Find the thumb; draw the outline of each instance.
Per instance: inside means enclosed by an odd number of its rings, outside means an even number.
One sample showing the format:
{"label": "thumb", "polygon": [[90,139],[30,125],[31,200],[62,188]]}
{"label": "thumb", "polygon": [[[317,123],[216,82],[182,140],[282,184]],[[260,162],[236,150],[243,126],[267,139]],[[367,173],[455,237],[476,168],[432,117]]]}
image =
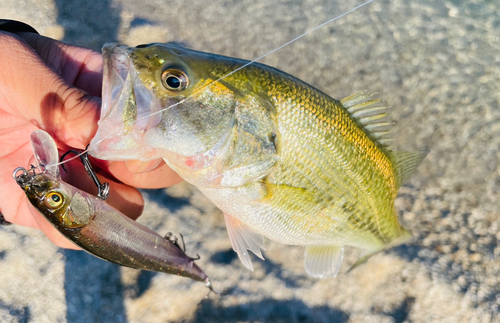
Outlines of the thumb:
{"label": "thumb", "polygon": [[23,32],[18,34],[38,55],[49,67],[67,83],[75,86],[95,96],[100,96],[102,88],[102,73],[103,59],[101,54],[92,50],[74,46],[71,46],[56,40],[36,34]]}
{"label": "thumb", "polygon": [[0,108],[5,111],[19,118],[24,119],[45,130],[58,140],[74,147],[83,148],[90,140],[97,130],[97,122],[99,118],[100,100],[77,88],[67,83],[46,64],[35,51],[20,38],[10,33],[0,32],[0,42],[2,46],[0,53]]}
{"label": "thumb", "polygon": [[89,95],[81,90],[66,84],[60,84],[54,90],[47,93],[41,98],[39,109],[40,112],[39,119],[31,120],[34,125],[46,131],[59,141],[64,143],[69,146],[84,149],[97,130],[97,123],[99,119],[100,107],[100,99]]}

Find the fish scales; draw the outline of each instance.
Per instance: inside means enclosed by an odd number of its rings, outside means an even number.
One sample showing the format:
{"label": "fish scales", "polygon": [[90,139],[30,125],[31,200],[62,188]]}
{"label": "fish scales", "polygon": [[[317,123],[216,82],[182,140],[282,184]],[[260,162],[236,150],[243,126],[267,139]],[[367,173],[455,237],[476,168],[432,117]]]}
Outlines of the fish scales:
{"label": "fish scales", "polygon": [[[370,139],[350,117],[339,101],[333,99],[303,83],[287,79],[287,75],[272,69],[268,72],[265,66],[254,70],[251,66],[241,72],[255,77],[251,82],[267,93],[276,109],[276,117],[282,141],[288,143],[281,146],[281,157],[276,169],[269,174],[267,181],[271,184],[305,188],[309,192],[322,195],[317,197],[318,208],[327,208],[326,202],[342,199],[347,194],[355,197],[364,194],[368,202],[350,201],[351,209],[357,209],[357,214],[364,213],[367,217],[372,211],[374,222],[371,226],[372,232],[380,237],[379,243],[385,243],[393,238],[386,229],[380,226],[379,217],[393,218],[392,209],[385,206],[392,204],[396,194],[396,184],[393,166],[385,152]],[[352,229],[370,225],[369,221],[351,221],[343,219]],[[272,203],[277,206],[286,207],[295,199],[286,196]],[[328,227],[327,222],[320,226],[326,234],[337,229],[338,224]],[[373,192],[387,192],[387,198],[364,193],[374,186]],[[318,211],[308,210],[303,216],[313,218],[308,223],[314,223],[314,218]],[[357,151],[350,152],[341,148],[349,148],[349,142]],[[319,167],[311,171],[320,160]],[[371,181],[364,180],[371,174]],[[308,149],[306,154],[297,153]],[[379,170],[373,175],[372,169]],[[336,174],[335,178],[326,174]],[[283,95],[283,93],[294,93],[291,95]],[[296,185],[297,180],[304,182]],[[311,150],[307,148],[316,144]],[[300,170],[311,170],[305,173]],[[346,176],[336,176],[343,173]],[[362,207],[356,207],[361,203]]]}
{"label": "fish scales", "polygon": [[[90,144],[90,153],[98,158],[109,159],[163,158],[168,165],[187,181],[195,185],[224,212],[231,243],[246,267],[253,269],[248,249],[260,257],[264,237],[286,244],[305,245],[305,270],[314,277],[335,276],[342,261],[343,245],[359,247],[371,254],[406,241],[411,237],[407,230],[400,226],[394,206],[399,187],[426,154],[393,151],[385,144],[390,125],[384,121],[386,113],[379,100],[371,100],[371,96],[360,93],[339,101],[304,82],[275,68],[255,63],[240,69],[247,61],[186,49],[173,44],[152,44],[133,48],[109,44],[103,50],[107,67],[112,67],[116,56],[128,58],[129,71],[109,78],[109,83],[121,76],[123,81],[103,87],[117,91],[129,91],[120,84],[144,84],[134,88],[135,95],[148,99],[135,104],[138,111],[161,112],[160,120],[145,127],[134,126],[135,131],[116,127],[116,114],[103,115],[97,134]],[[103,110],[121,110],[120,106],[109,100],[109,93],[103,91]],[[114,133],[105,127],[114,127]]]}

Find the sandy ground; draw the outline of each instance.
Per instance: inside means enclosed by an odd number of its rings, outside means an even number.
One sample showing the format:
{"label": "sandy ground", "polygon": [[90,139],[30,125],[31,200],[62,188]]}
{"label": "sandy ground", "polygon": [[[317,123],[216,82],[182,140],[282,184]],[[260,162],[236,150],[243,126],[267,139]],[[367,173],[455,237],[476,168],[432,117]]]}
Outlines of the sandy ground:
{"label": "sandy ground", "polygon": [[[195,189],[185,183],[166,189],[146,191],[147,205],[141,222],[160,232],[181,232],[186,239],[188,251],[201,254],[199,264],[211,277],[216,288],[228,291],[224,297],[208,296],[204,285],[182,278],[121,268],[97,259],[83,252],[62,250],[52,245],[39,231],[14,226],[0,228],[0,322],[487,322],[500,321],[500,259],[499,234],[500,164],[500,2],[448,0],[441,1],[379,0],[374,3],[329,25],[264,59],[265,63],[286,71],[339,99],[361,90],[377,91],[393,109],[396,143],[399,148],[429,150],[429,154],[413,177],[401,189],[396,205],[401,221],[415,236],[411,242],[375,256],[356,270],[333,279],[315,280],[306,276],[303,267],[303,248],[267,242],[266,261],[254,260],[255,272],[246,270],[231,249],[221,213]],[[180,41],[195,49],[247,59],[256,58],[320,23],[357,5],[359,1],[333,1],[321,0],[272,2],[257,0],[190,1],[128,0],[113,1],[41,0],[1,0],[0,17],[22,20],[32,25],[42,34],[98,50],[106,42],[113,41],[133,45],[151,42]],[[356,260],[357,252],[347,254],[343,272]]]}

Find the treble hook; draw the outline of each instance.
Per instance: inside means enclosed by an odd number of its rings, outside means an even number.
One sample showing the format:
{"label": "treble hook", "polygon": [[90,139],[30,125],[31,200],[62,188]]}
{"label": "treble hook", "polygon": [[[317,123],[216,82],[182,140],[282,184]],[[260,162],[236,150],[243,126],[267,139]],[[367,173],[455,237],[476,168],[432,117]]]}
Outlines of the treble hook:
{"label": "treble hook", "polygon": [[[183,236],[180,232],[179,234],[181,238],[182,246],[182,248],[178,242],[178,238],[175,236],[174,236],[172,232],[169,232],[163,237],[169,241],[184,252],[186,251],[186,248]],[[190,256],[191,260],[198,260],[200,259],[200,255],[199,257],[198,253],[196,258]]]}
{"label": "treble hook", "polygon": [[[103,200],[107,199],[109,196],[109,185],[108,181],[103,184],[100,182],[97,176],[90,163],[88,156],[88,151],[79,156],[85,168],[87,172],[94,182],[98,189],[97,197]],[[73,150],[69,150],[61,156],[60,161],[61,163],[64,159],[69,153],[73,153],[79,155],[80,152]],[[61,164],[61,167],[67,172],[64,164]]]}
{"label": "treble hook", "polygon": [[180,234],[183,247],[180,246],[178,242],[178,238],[175,236],[174,236],[172,232],[169,232],[163,237],[169,241],[184,252],[185,252],[185,245],[184,240],[182,234]]}

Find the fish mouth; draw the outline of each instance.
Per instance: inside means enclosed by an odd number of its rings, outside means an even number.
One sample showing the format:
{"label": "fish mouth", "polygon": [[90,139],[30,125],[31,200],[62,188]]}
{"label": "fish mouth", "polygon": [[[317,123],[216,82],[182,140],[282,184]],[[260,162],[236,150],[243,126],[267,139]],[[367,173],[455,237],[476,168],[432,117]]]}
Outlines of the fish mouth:
{"label": "fish mouth", "polygon": [[97,133],[91,141],[89,147],[89,154],[96,158],[107,160],[151,160],[159,157],[158,152],[143,142],[146,132],[159,123],[159,115],[154,113],[161,110],[160,102],[141,80],[131,58],[133,49],[129,47],[111,43],[107,43],[102,48],[103,60],[103,80],[101,113]]}

